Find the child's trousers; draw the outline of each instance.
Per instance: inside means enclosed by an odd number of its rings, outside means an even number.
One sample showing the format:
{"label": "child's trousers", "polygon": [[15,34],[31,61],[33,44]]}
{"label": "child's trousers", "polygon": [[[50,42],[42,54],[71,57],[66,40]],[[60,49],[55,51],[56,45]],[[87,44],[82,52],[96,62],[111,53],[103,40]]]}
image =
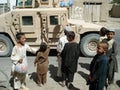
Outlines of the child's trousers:
{"label": "child's trousers", "polygon": [[65,67],[63,72],[62,70],[62,77],[63,81],[67,81],[66,80],[69,82],[73,82],[74,76],[74,72],[72,72],[66,67]]}
{"label": "child's trousers", "polygon": [[23,89],[24,87],[23,86],[25,85],[25,81],[26,75],[25,73],[20,73],[14,72],[14,89],[18,89],[22,87]]}

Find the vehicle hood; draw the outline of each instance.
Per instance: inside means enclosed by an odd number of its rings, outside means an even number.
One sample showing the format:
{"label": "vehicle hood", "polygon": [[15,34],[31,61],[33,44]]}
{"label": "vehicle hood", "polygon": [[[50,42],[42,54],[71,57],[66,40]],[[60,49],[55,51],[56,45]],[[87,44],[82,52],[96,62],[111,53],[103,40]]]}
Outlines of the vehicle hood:
{"label": "vehicle hood", "polygon": [[98,25],[91,22],[85,22],[84,20],[80,20],[70,19],[69,18],[68,23],[75,25],[80,26],[83,28],[87,29],[91,29],[99,31],[103,26]]}

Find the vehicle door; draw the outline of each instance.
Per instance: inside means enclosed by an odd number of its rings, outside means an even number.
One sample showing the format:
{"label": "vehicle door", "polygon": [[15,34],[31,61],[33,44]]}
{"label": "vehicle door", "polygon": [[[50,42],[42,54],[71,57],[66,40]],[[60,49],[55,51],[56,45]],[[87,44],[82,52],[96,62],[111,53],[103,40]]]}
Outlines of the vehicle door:
{"label": "vehicle door", "polygon": [[30,11],[25,11],[21,13],[20,14],[20,26],[21,30],[20,28],[21,32],[24,32],[26,36],[26,40],[29,44],[30,42],[30,45],[36,44],[40,44],[41,40],[41,34],[40,30],[41,30],[40,24],[39,15],[35,14],[37,13],[33,11],[34,12]]}

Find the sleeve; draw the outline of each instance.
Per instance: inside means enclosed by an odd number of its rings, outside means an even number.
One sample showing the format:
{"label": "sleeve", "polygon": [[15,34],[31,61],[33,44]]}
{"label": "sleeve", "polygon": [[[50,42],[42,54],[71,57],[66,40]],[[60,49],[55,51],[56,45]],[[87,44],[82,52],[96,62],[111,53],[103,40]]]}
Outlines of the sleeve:
{"label": "sleeve", "polygon": [[37,49],[36,48],[32,48],[28,45],[26,43],[26,49],[27,51],[35,54],[37,51]]}
{"label": "sleeve", "polygon": [[112,48],[113,49],[112,52],[113,50],[112,55],[115,55],[116,56],[118,52],[118,46],[116,41],[115,40]]}
{"label": "sleeve", "polygon": [[113,59],[114,67],[114,71],[118,72],[118,65],[117,56],[116,58],[118,51],[118,46],[116,42],[115,41],[112,48],[113,50],[111,51],[113,51],[111,55],[112,61]]}
{"label": "sleeve", "polygon": [[66,43],[61,53],[61,57],[64,58],[65,56],[67,44]]}
{"label": "sleeve", "polygon": [[80,51],[79,44],[77,44],[76,56],[77,61],[80,55]]}
{"label": "sleeve", "polygon": [[47,51],[47,57],[49,54],[50,50],[50,46],[48,44]]}
{"label": "sleeve", "polygon": [[104,76],[105,73],[106,75],[107,69],[107,63],[106,62],[108,61],[102,60],[99,62],[97,62],[99,63],[95,65],[98,67],[95,67],[96,69],[93,75],[93,78],[96,80],[102,76]]}
{"label": "sleeve", "polygon": [[89,69],[90,75],[93,75],[94,68],[96,60],[97,55],[95,55],[92,60],[90,64]]}
{"label": "sleeve", "polygon": [[34,64],[36,64],[38,60],[39,56],[39,52],[38,52],[36,57],[34,61]]}
{"label": "sleeve", "polygon": [[17,50],[15,46],[12,51],[11,57],[12,63],[17,64],[17,63],[20,59],[20,57],[17,53]]}

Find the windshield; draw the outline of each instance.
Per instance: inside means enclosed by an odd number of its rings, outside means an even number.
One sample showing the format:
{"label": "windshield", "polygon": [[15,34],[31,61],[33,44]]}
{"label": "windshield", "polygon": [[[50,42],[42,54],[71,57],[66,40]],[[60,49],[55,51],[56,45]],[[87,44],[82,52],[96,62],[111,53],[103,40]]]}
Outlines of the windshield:
{"label": "windshield", "polygon": [[16,6],[18,7],[23,6],[23,1],[21,0],[16,0]]}
{"label": "windshield", "polygon": [[[26,6],[24,7],[31,6],[32,6],[32,0],[16,0],[16,5],[17,7],[21,7]],[[25,5],[23,5],[23,4],[24,4]]]}
{"label": "windshield", "polygon": [[58,15],[54,15],[56,16],[50,16],[50,25],[58,25],[59,21],[58,23]]}
{"label": "windshield", "polygon": [[25,0],[25,6],[32,6],[32,0]]}

